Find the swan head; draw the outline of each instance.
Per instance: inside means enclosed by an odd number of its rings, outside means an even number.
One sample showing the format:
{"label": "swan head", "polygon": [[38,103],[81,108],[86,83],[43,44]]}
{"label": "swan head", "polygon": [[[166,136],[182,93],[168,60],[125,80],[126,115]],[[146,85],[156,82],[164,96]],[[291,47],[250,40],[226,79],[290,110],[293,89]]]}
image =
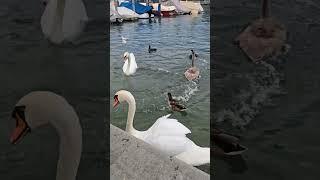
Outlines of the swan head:
{"label": "swan head", "polygon": [[114,108],[118,106],[121,102],[126,101],[129,103],[134,102],[135,102],[133,95],[128,91],[124,90],[119,90],[114,96],[113,106]]}
{"label": "swan head", "polygon": [[125,61],[129,59],[129,52],[125,52],[123,56],[123,60]]}
{"label": "swan head", "polygon": [[170,92],[168,93],[167,93],[169,100],[172,100],[172,96]]}
{"label": "swan head", "polygon": [[28,133],[37,128],[44,125],[51,123],[52,125],[61,126],[65,125],[66,118],[71,119],[75,119],[74,117],[75,115],[71,111],[70,105],[66,101],[65,99],[55,93],[43,91],[36,91],[28,94],[21,98],[17,103],[14,109],[13,109],[11,118],[15,123],[15,127],[11,135],[10,140],[11,143],[14,144],[23,139]]}
{"label": "swan head", "polygon": [[10,142],[13,144],[14,144],[19,140],[21,139],[31,131],[31,130],[28,124],[30,124],[26,121],[25,116],[25,106],[16,106],[13,111],[11,116],[15,121],[15,128],[10,138]]}
{"label": "swan head", "polygon": [[45,7],[48,3],[49,0],[42,0],[42,5]]}

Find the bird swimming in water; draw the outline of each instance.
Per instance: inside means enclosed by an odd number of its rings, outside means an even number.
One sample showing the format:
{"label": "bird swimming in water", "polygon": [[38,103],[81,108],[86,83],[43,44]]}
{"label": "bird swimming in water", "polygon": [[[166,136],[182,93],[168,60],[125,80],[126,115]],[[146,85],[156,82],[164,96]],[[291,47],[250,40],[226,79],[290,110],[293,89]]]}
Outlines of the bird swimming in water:
{"label": "bird swimming in water", "polygon": [[191,80],[197,79],[198,78],[200,73],[198,68],[194,66],[195,56],[195,52],[192,50],[191,49],[192,55],[192,64],[191,68],[188,69],[184,74],[186,78],[190,81]]}
{"label": "bird swimming in water", "polygon": [[186,107],[182,106],[184,105],[179,104],[177,100],[173,99],[172,95],[170,94],[172,93],[168,93],[168,104],[174,112],[175,111],[181,112],[186,110]]}
{"label": "bird swimming in water", "polygon": [[191,49],[192,54],[189,55],[189,59],[192,59],[192,56],[194,53],[195,57],[198,57],[198,54],[195,53],[193,49]]}
{"label": "bird swimming in water", "polygon": [[122,43],[125,44],[126,44],[128,39],[129,38],[126,38],[122,36],[121,35]]}
{"label": "bird swimming in water", "polygon": [[215,128],[213,128],[213,138],[216,146],[212,151],[214,155],[223,156],[230,156],[239,155],[246,151],[247,149],[248,148],[244,146],[239,143],[239,138],[238,136],[227,133],[219,129]]}
{"label": "bird swimming in water", "polygon": [[264,60],[269,57],[275,57],[279,55],[284,54],[289,51],[290,45],[286,44],[287,36],[287,31],[284,25],[277,21],[276,19],[269,16],[269,4],[268,0],[262,0],[262,13],[260,18],[254,21],[239,34],[235,40],[235,42],[248,57],[252,61],[255,63],[259,63],[260,61]]}
{"label": "bird swimming in water", "polygon": [[156,52],[158,50],[155,48],[151,48],[150,44],[148,50],[149,53]]}

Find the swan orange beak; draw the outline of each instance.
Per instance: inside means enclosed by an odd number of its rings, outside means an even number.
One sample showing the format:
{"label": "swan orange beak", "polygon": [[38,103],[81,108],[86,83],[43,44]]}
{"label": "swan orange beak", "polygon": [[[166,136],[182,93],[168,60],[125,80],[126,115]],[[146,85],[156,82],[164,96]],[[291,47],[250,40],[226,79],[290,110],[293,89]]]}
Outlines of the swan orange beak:
{"label": "swan orange beak", "polygon": [[15,115],[16,122],[16,126],[10,138],[11,145],[12,144],[16,144],[16,142],[26,135],[30,130],[30,129],[26,123],[25,120],[22,119],[17,112],[13,115]]}
{"label": "swan orange beak", "polygon": [[116,98],[115,97],[113,104],[113,108],[117,107],[120,103],[118,99]]}

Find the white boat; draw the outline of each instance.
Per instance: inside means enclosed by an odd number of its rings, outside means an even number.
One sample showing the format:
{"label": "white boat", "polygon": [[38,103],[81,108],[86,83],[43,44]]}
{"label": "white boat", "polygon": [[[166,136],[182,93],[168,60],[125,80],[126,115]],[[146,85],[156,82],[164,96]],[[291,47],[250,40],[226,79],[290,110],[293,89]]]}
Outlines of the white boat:
{"label": "white boat", "polygon": [[[177,10],[175,6],[169,6],[161,4],[161,15],[164,16],[168,17],[171,16],[177,15]],[[156,14],[158,13],[158,9],[159,3],[150,3],[150,4],[153,8],[153,10]],[[140,4],[146,5],[146,3],[142,3]]]}
{"label": "white boat", "polygon": [[122,22],[123,20],[128,21],[137,20],[139,17],[139,15],[133,11],[125,7],[119,7],[117,1],[111,1],[110,4],[110,22]]}
{"label": "white boat", "polygon": [[118,14],[117,9],[114,2],[110,2],[110,22],[113,23],[118,22],[122,22],[123,20],[119,13]]}
{"label": "white boat", "polygon": [[125,7],[117,7],[117,10],[120,15],[123,19],[128,21],[129,20],[137,20],[139,18],[139,14],[138,14],[135,12]]}
{"label": "white boat", "polygon": [[188,8],[184,6],[180,3],[180,0],[171,0],[166,3],[168,3],[173,4],[176,8],[177,12],[180,14],[189,14],[191,13],[191,9]]}
{"label": "white boat", "polygon": [[[137,18],[142,19],[149,19],[149,14],[147,13],[145,13],[137,16],[139,17]],[[154,13],[153,15],[152,13],[150,18],[154,18]]]}
{"label": "white boat", "polygon": [[189,1],[185,0],[187,1],[180,1],[180,4],[185,7],[191,10],[192,14],[196,14],[200,13],[204,11],[203,7],[202,7],[200,2]]}

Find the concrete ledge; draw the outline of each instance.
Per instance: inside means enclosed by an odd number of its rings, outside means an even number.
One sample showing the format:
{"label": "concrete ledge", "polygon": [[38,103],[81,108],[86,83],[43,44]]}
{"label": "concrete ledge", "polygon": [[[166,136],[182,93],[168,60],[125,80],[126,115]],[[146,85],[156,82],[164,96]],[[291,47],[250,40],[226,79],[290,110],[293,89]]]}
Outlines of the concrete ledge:
{"label": "concrete ledge", "polygon": [[177,159],[169,157],[163,154],[149,145],[142,141],[130,135],[124,131],[110,124],[110,174],[111,180],[210,180],[210,175]]}

